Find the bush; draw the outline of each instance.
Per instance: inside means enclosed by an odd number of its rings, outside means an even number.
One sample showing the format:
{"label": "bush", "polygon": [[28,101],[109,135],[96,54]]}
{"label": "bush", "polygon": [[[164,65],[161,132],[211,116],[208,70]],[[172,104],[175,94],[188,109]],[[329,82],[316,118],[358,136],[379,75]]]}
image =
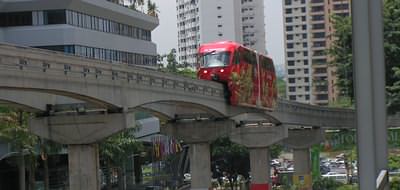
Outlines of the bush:
{"label": "bush", "polygon": [[340,187],[344,185],[343,184],[332,179],[328,178],[318,178],[320,179],[316,179],[313,183],[313,190],[336,190]]}

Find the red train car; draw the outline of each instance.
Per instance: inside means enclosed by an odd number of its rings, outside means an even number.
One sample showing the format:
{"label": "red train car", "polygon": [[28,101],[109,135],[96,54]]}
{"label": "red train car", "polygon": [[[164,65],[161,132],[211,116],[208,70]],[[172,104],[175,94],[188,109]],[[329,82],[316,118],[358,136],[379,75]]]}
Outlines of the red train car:
{"label": "red train car", "polygon": [[199,47],[198,64],[198,72],[197,74],[199,79],[212,80],[224,83],[227,87],[229,94],[228,98],[231,105],[258,107],[272,110],[276,104],[277,96],[276,76],[272,59],[242,45],[234,42],[226,41],[204,44]]}

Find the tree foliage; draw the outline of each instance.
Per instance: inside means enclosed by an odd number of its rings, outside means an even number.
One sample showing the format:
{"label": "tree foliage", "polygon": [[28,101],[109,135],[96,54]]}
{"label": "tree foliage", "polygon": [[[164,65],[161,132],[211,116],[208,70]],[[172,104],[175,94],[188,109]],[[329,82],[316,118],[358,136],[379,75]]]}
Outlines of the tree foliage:
{"label": "tree foliage", "polygon": [[[176,50],[172,48],[168,54],[160,55],[157,56],[159,70],[162,71],[175,74],[192,78],[196,78],[198,76],[197,75],[196,71],[189,67],[190,66],[186,64],[179,64],[176,58]],[[166,66],[164,66],[164,61],[165,57],[167,62]]]}
{"label": "tree foliage", "polygon": [[335,16],[332,16],[333,24],[336,32],[332,36],[334,40],[332,46],[328,49],[328,53],[333,59],[328,63],[336,67],[337,82],[336,83],[340,92],[340,97],[350,97],[351,102],[353,102],[354,95],[353,88],[353,78],[352,55],[352,32],[351,17]]}
{"label": "tree foliage", "polygon": [[139,152],[143,151],[143,146],[141,143],[136,141],[131,130],[125,130],[125,131],[115,134],[107,138],[107,139],[100,143],[100,155],[103,160],[109,161],[112,165],[116,166],[120,166],[121,162],[125,162],[127,157]]}
{"label": "tree foliage", "polygon": [[[245,179],[249,179],[250,165],[249,154],[248,150],[245,146],[241,145],[231,142],[229,138],[225,137],[219,138],[211,144],[211,156],[213,173],[214,177],[222,177],[223,172],[229,180],[232,188],[236,181],[238,175],[242,175]],[[277,158],[281,153],[284,148],[280,145],[273,145],[269,147],[269,149],[271,158]]]}
{"label": "tree foliage", "polygon": [[7,141],[5,142],[10,142],[15,152],[16,151],[24,151],[22,150],[28,151],[32,154],[34,154],[35,146],[37,142],[37,137],[28,131],[27,122],[28,114],[10,109],[5,108],[1,108],[0,117],[0,139]]}
{"label": "tree foliage", "polygon": [[158,14],[161,12],[158,10],[158,8],[155,2],[153,2],[150,0],[148,0],[147,3],[147,10],[148,8],[147,14],[151,16],[156,17],[158,18]]}
{"label": "tree foliage", "polygon": [[400,159],[399,155],[395,155],[391,154],[390,156],[389,154],[389,161],[388,159],[389,169],[391,170],[395,170],[400,169]]}
{"label": "tree foliage", "polygon": [[[136,153],[142,152],[144,148],[142,144],[138,142],[134,139],[133,132],[132,130],[125,130],[125,131],[115,134],[107,138],[107,139],[100,143],[100,156],[101,164],[108,169],[114,168],[118,168],[118,182],[121,184],[124,178],[124,172],[126,164],[127,158],[132,156]],[[111,181],[110,174],[106,175],[106,179],[107,189],[111,189]]]}
{"label": "tree foliage", "polygon": [[394,80],[398,80],[396,81],[394,81],[390,86],[390,83],[387,87],[387,97],[388,111],[389,113],[393,113],[397,111],[399,111],[400,105],[400,67],[395,67],[392,69],[394,72],[394,74],[390,77],[393,77]]}
{"label": "tree foliage", "polygon": [[330,178],[320,178],[318,179],[313,181],[313,189],[324,190],[336,190],[342,186],[342,184],[341,183],[334,180]]}
{"label": "tree foliage", "polygon": [[133,3],[128,7],[134,10],[137,10],[139,8],[143,8],[144,4],[144,0],[133,0]]}
{"label": "tree foliage", "polygon": [[384,0],[384,44],[385,52],[386,74],[386,78],[388,109],[389,112],[394,112],[399,111],[400,107],[400,51],[400,0]]}
{"label": "tree foliage", "polygon": [[278,92],[278,96],[281,98],[286,98],[286,82],[281,78],[277,78],[277,84]]}
{"label": "tree foliage", "polygon": [[[400,70],[399,72],[400,64],[400,0],[384,0],[384,47],[385,55],[386,77],[387,101],[389,113],[399,111],[400,107]],[[347,17],[333,16],[334,27],[336,32],[333,35],[333,46],[328,50],[328,54],[334,59],[329,63],[337,67],[337,75],[338,79],[337,84],[340,90],[341,96],[348,95],[353,100],[354,95],[352,78],[353,80],[352,65],[352,31],[351,18]]]}
{"label": "tree foliage", "polygon": [[212,165],[213,173],[213,177],[221,178],[223,176],[227,177],[230,183],[232,190],[234,185],[239,174],[243,176],[248,180],[250,168],[249,161],[249,154],[247,148],[241,145],[232,142],[226,137],[222,137],[224,138],[219,138],[211,144],[211,159],[213,163]]}

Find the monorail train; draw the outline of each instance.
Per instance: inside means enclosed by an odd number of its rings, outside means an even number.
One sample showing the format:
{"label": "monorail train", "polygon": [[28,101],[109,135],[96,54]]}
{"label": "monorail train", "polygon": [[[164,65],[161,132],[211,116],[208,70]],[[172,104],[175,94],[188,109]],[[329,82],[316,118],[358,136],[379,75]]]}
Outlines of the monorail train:
{"label": "monorail train", "polygon": [[248,106],[262,108],[272,110],[276,104],[277,96],[277,90],[275,70],[272,59],[266,56],[237,43],[229,41],[220,41],[222,42],[209,43],[200,45],[198,52],[198,78],[200,79],[217,81],[225,84],[229,93],[228,98],[230,104],[237,106]]}

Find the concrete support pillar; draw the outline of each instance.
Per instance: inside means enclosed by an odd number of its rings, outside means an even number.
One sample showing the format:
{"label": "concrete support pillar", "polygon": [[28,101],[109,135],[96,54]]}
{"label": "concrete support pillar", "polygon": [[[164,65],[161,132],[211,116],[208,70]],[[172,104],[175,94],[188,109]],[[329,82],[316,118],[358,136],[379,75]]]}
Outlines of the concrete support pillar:
{"label": "concrete support pillar", "polygon": [[122,113],[110,114],[94,114],[74,115],[62,115],[34,118],[30,119],[28,124],[31,132],[43,138],[49,139],[59,143],[68,145],[69,179],[70,185],[69,189],[74,190],[100,190],[99,176],[99,156],[97,143],[107,137],[124,129],[134,126],[135,119],[133,114]]}
{"label": "concrete support pillar", "polygon": [[269,184],[271,184],[270,175],[270,157],[269,150],[266,146],[265,148],[249,148],[251,179],[251,189],[254,190],[268,189],[270,188]]}
{"label": "concrete support pillar", "polygon": [[295,172],[293,176],[293,183],[299,186],[299,189],[304,190],[312,190],[312,182],[311,165],[310,148],[314,145],[320,143],[324,140],[324,130],[317,128],[311,128],[309,129],[290,129],[288,134],[289,134],[288,138],[283,141],[284,144],[293,149],[294,163],[294,168]]}
{"label": "concrete support pillar", "polygon": [[91,145],[69,145],[68,148],[69,177],[69,183],[70,189],[79,190],[100,190],[99,173],[99,169],[98,144],[93,144]]}
{"label": "concrete support pillar", "polygon": [[229,134],[231,130],[235,125],[234,121],[228,120],[221,121],[197,121],[181,122],[171,123],[167,124],[160,128],[161,133],[165,135],[172,136],[178,139],[182,140],[189,145],[190,170],[191,174],[191,189],[201,190],[205,190],[211,188],[211,172],[210,149],[210,143],[215,140],[219,137]]}
{"label": "concrete support pillar", "polygon": [[301,149],[294,149],[293,151],[293,155],[295,170],[294,174],[297,175],[310,175],[311,173],[311,164],[310,153],[309,148],[305,148]]}
{"label": "concrete support pillar", "polygon": [[271,189],[270,170],[270,156],[268,148],[271,145],[282,140],[288,136],[288,130],[286,126],[267,126],[257,125],[255,126],[251,126],[236,128],[231,132],[230,137],[231,141],[245,146],[249,148],[250,157],[251,181],[251,190],[267,190]]}
{"label": "concrete support pillar", "polygon": [[197,143],[195,144],[190,144],[189,147],[190,154],[189,155],[190,160],[191,178],[191,189],[198,190],[208,190],[211,186],[211,170],[210,151],[210,147],[209,143]]}

